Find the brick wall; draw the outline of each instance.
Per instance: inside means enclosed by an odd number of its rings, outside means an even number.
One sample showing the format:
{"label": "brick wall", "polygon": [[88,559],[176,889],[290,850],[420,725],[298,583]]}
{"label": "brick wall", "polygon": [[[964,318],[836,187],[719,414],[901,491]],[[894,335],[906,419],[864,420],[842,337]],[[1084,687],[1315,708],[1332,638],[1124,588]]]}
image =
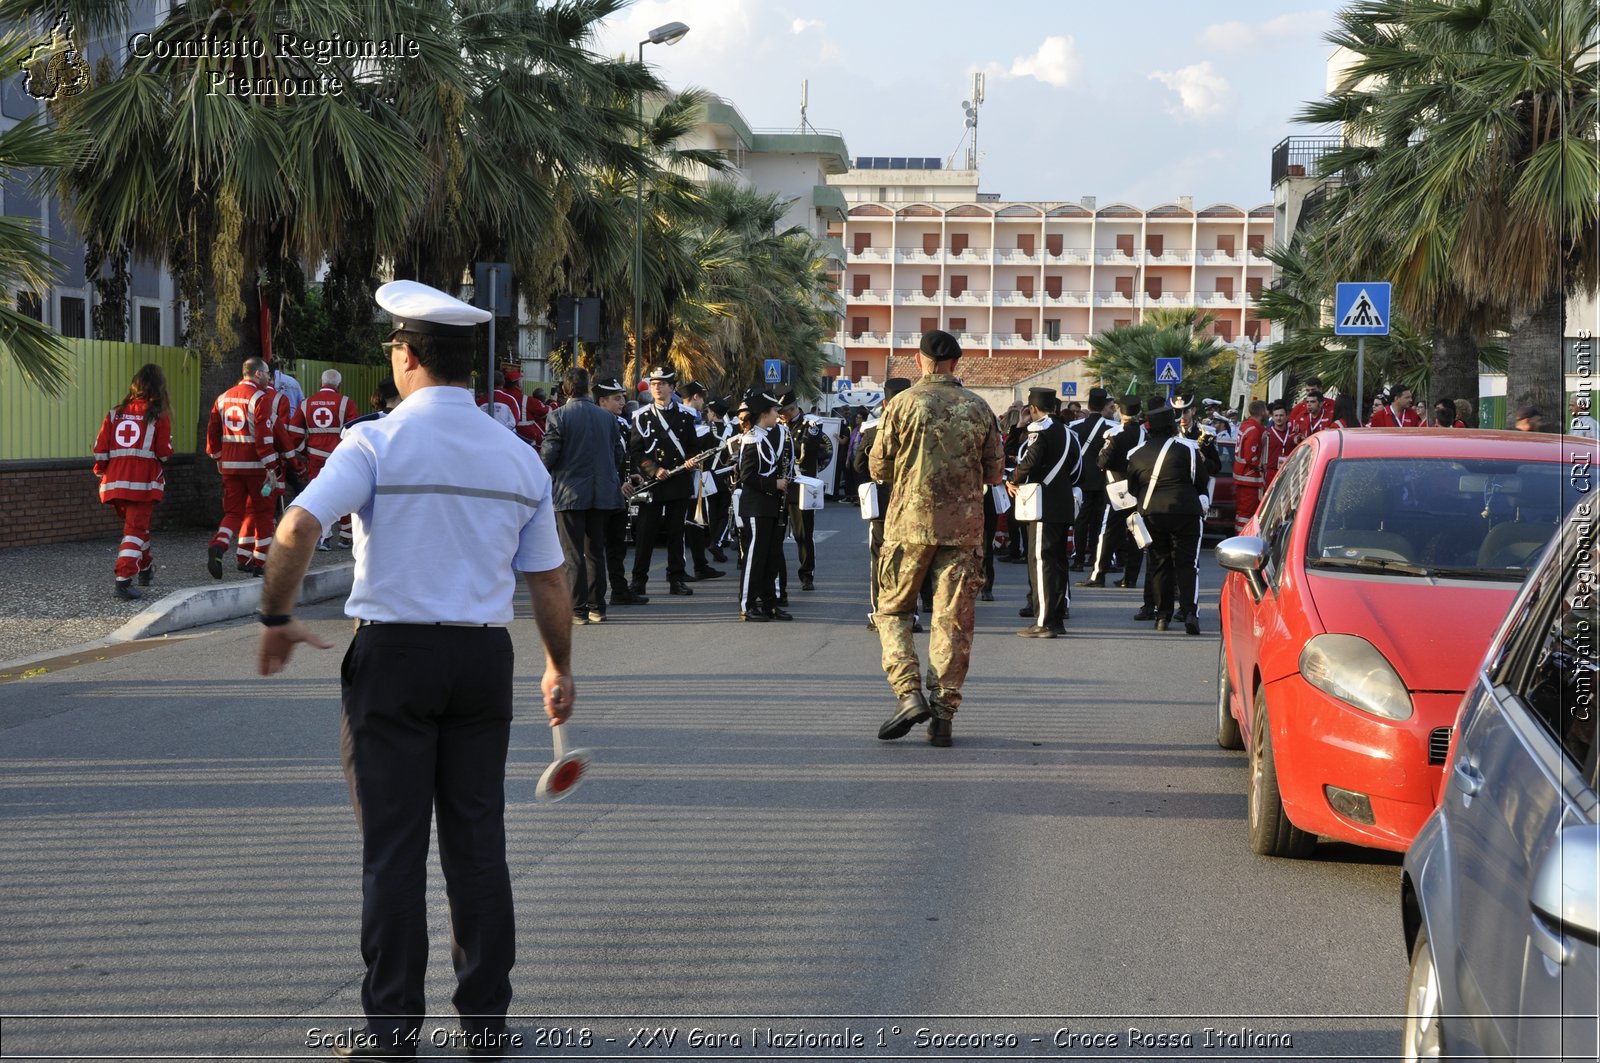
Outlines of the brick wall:
{"label": "brick wall", "polygon": [[[98,482],[89,459],[0,462],[0,547],[76,541],[119,536],[122,528],[113,508],[98,501]],[[165,497],[155,512],[154,529],[213,526],[220,515],[220,497],[212,498],[216,476],[202,477],[193,455],[174,455],[167,464]]]}

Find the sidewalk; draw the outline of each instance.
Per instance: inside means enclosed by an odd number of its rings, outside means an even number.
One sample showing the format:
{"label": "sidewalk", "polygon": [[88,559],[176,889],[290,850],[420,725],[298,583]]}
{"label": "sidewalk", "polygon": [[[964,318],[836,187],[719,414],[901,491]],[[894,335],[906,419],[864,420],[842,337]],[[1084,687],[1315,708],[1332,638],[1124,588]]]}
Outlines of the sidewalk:
{"label": "sidewalk", "polygon": [[[79,542],[0,549],[0,573],[4,573],[6,592],[0,599],[0,671],[9,665],[113,637],[131,621],[179,604],[175,599],[185,594],[206,604],[209,611],[197,620],[202,623],[251,614],[258,599],[259,579],[237,572],[231,551],[225,559],[223,580],[213,580],[206,570],[206,550],[213,533],[202,528],[157,532],[152,541],[157,576],[141,601],[127,601],[113,596],[113,564],[120,541],[115,537]],[[337,569],[350,570],[351,551],[338,549],[314,554],[311,571],[329,573],[323,579],[326,590],[338,590]],[[143,634],[152,635],[190,625],[188,620],[152,617]]]}

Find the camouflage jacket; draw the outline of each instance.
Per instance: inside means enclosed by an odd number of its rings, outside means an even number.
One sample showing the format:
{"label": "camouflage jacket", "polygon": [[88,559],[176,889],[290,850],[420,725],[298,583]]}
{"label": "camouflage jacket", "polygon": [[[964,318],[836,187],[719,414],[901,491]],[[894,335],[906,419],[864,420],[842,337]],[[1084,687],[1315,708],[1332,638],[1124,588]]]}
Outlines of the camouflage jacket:
{"label": "camouflage jacket", "polygon": [[885,405],[868,460],[872,478],[892,489],[884,530],[884,540],[910,543],[975,546],[983,541],[985,485],[1001,482],[1003,471],[1003,450],[995,416],[982,398],[960,387],[954,375],[929,374]]}

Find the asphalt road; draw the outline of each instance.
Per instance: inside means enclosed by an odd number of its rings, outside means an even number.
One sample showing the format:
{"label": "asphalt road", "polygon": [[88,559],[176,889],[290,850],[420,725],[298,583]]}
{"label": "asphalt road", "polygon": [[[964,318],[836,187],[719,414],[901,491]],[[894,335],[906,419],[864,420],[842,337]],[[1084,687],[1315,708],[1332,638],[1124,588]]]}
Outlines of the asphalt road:
{"label": "asphalt road", "polygon": [[[1329,844],[1303,863],[1253,856],[1245,841],[1244,758],[1214,744],[1217,570],[1207,557],[1202,637],[1132,623],[1136,591],[1077,590],[1066,640],[1016,639],[1025,569],[1001,564],[996,602],[980,604],[973,665],[951,750],[874,738],[893,705],[864,616],[865,528],[849,507],[823,512],[817,592],[793,592],[795,624],[739,624],[731,576],[574,632],[579,695],[570,738],[597,757],[583,790],[559,806],[532,803],[550,743],[536,700],[541,659],[528,623],[516,625],[526,711],[513,730],[509,822],[520,931],[513,1025],[528,1056],[804,1058],[1344,1058],[1397,1052],[1406,963],[1399,932],[1397,856]],[[359,843],[338,761],[337,667],[351,628],[333,604],[306,613],[339,649],[298,654],[285,676],[255,677],[253,624],[225,624],[0,686],[0,1058],[326,1058],[321,1040],[359,1025]],[[442,884],[435,868],[425,1056],[449,1057],[451,975]]]}

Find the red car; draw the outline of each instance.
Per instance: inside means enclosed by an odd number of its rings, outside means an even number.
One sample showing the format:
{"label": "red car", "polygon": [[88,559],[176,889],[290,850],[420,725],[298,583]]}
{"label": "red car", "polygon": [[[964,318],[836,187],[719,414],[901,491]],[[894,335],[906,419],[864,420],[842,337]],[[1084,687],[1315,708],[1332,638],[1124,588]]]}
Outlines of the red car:
{"label": "red car", "polygon": [[1217,559],[1228,572],[1220,597],[1222,647],[1219,665],[1218,744],[1249,750],[1249,837],[1256,853],[1307,856],[1320,836],[1396,851],[1404,850],[1437,804],[1456,711],[1485,651],[1522,583],[1568,509],[1581,498],[1600,452],[1595,442],[1577,437],[1447,429],[1360,429],[1319,432],[1296,448],[1243,535],[1219,543]]}

